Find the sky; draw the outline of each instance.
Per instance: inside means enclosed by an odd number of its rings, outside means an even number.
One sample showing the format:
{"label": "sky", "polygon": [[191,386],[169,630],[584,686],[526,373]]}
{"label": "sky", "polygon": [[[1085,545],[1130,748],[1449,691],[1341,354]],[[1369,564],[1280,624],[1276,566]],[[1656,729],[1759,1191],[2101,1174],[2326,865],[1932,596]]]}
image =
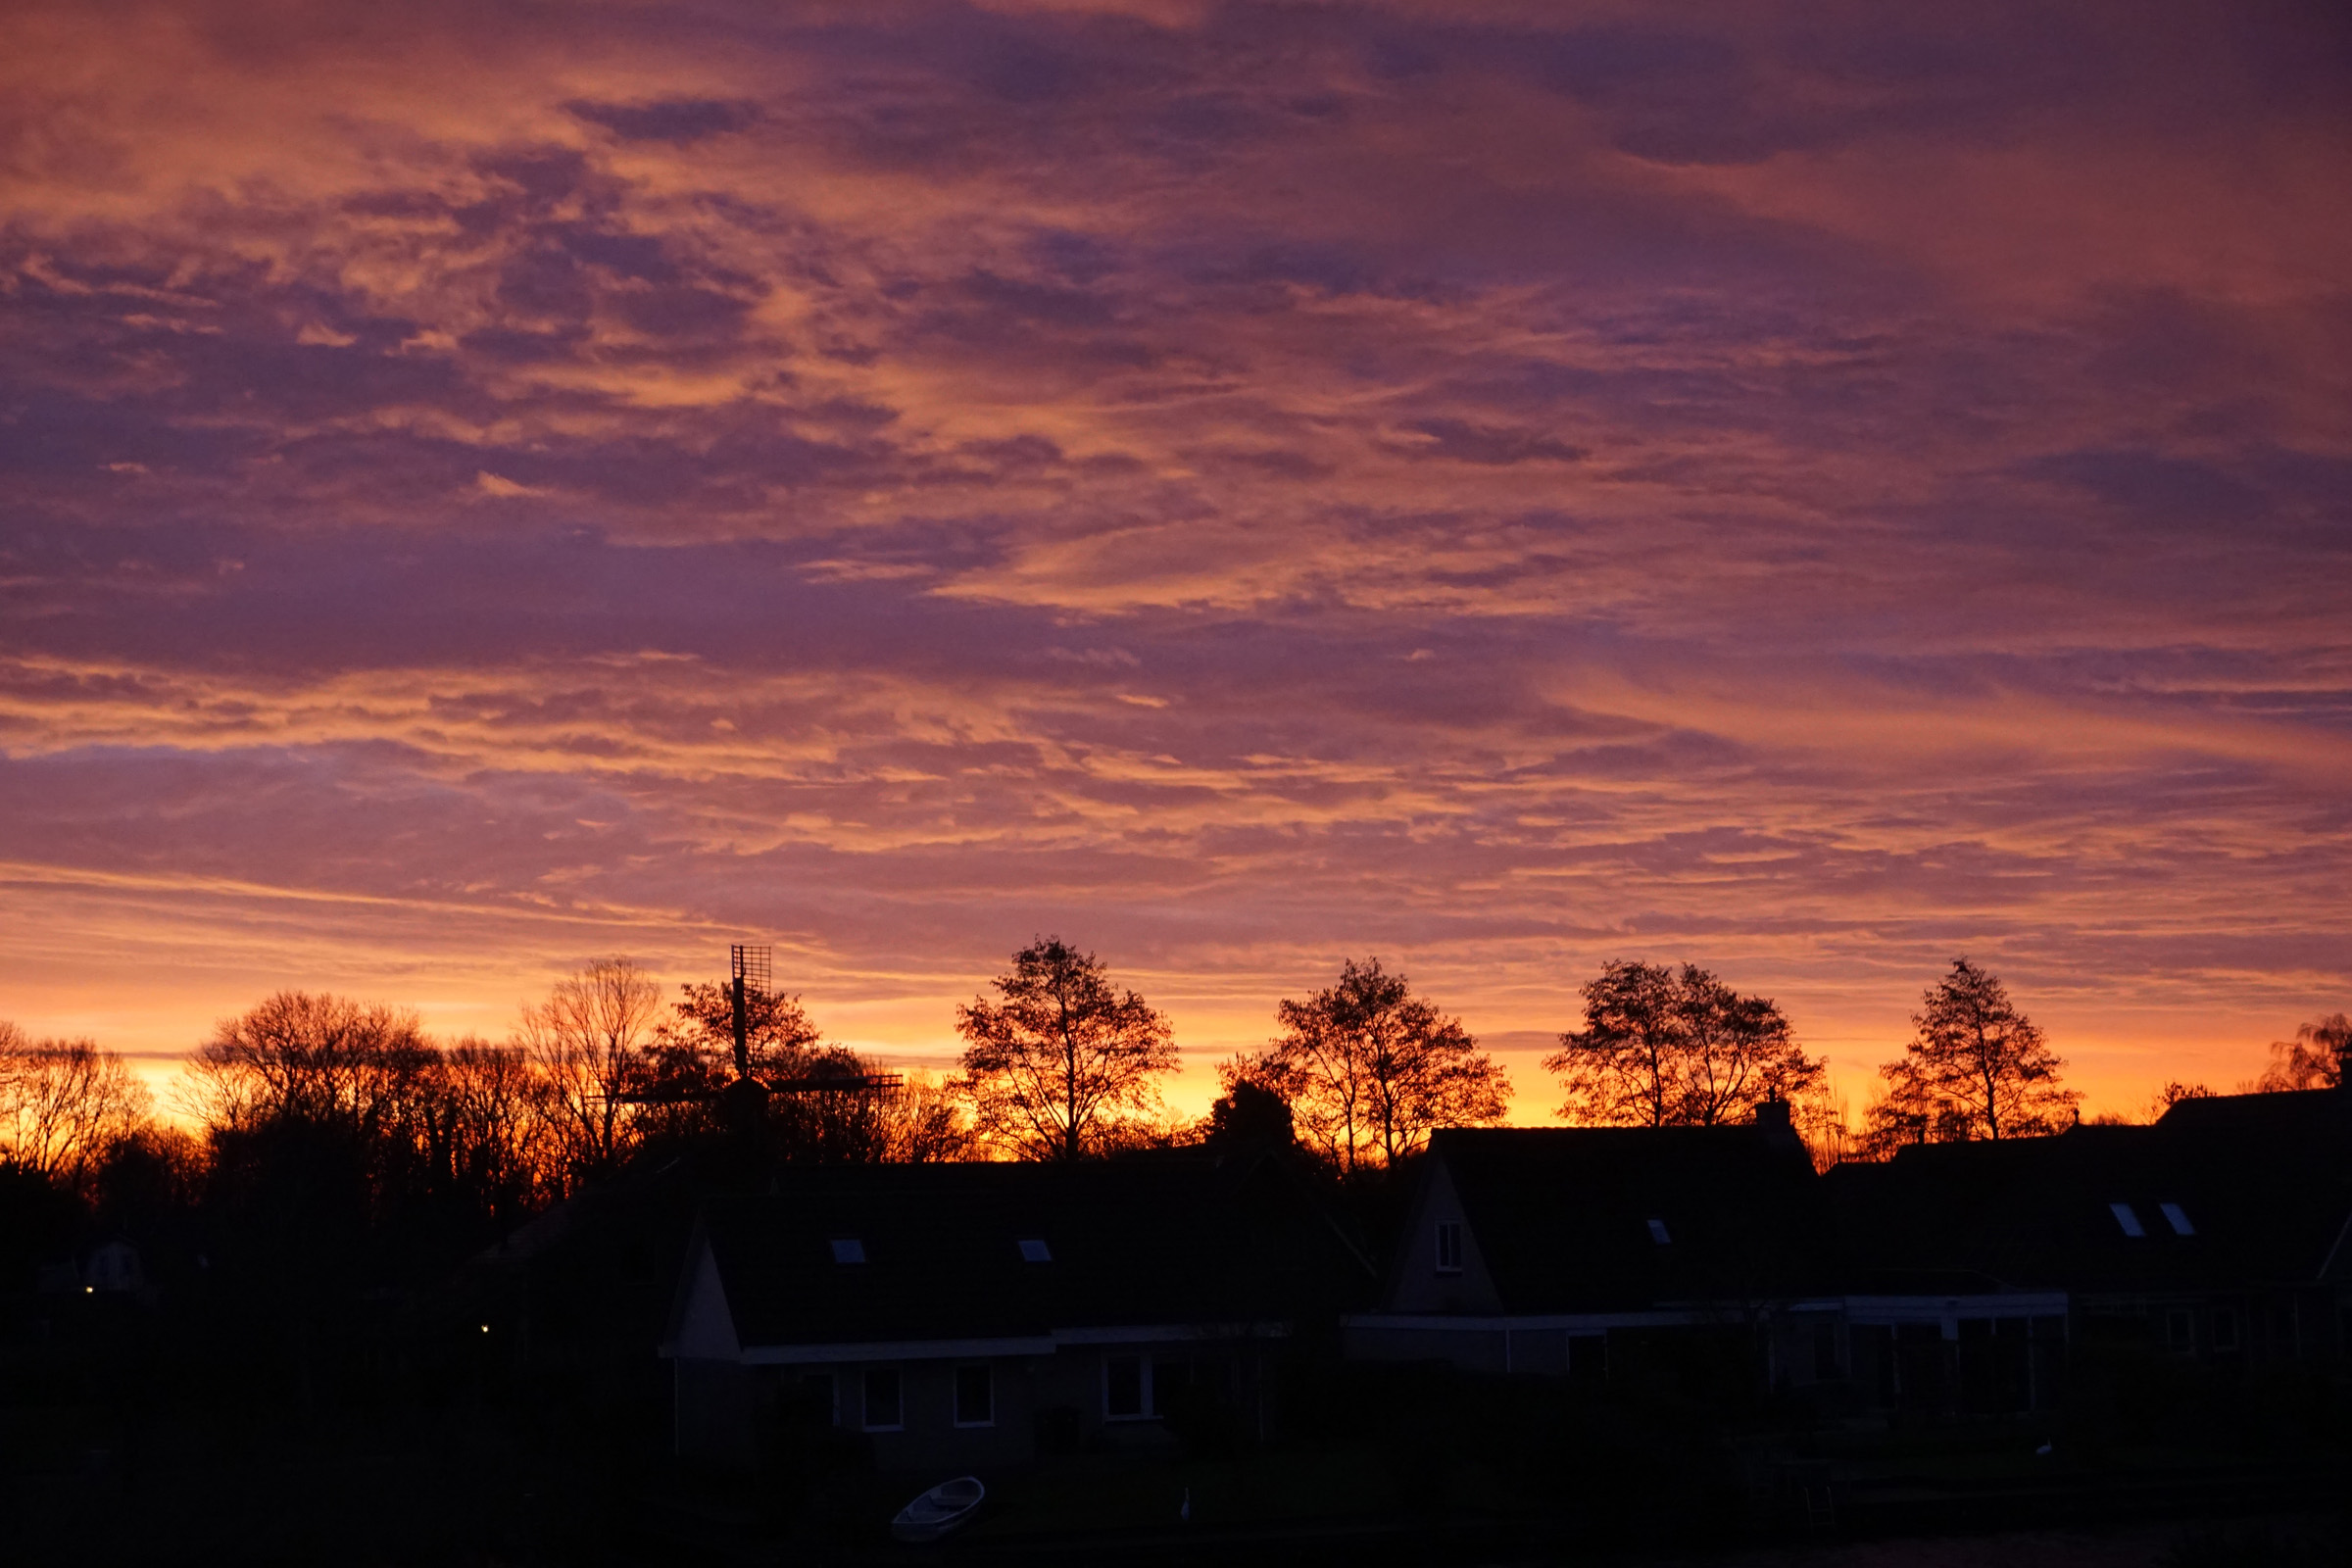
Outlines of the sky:
{"label": "sky", "polygon": [[504,1035],[521,1003],[587,958],[627,954],[672,983],[722,974],[730,941],[760,941],[830,1037],[916,1066],[953,1059],[953,1011],[1042,932],[1084,946],[1169,1014],[1188,1060],[1174,1102],[1200,1109],[1218,1057],[1270,1036],[1275,1005],[1375,954],[1501,1054],[1528,1122],[1558,1102],[1539,1060],[1606,960],[1693,961],[1781,1004],[1859,1110],[1928,984],[1960,954],[1999,973],[2097,1109],[2137,1112],[2168,1078],[2235,1085],[2298,1023],[2352,996],[2352,14],[2330,4],[1344,3],[122,4],[11,5],[0,59],[0,1019],[122,1050],[159,1083],[217,1021],[286,986],[406,1004],[441,1034]]}

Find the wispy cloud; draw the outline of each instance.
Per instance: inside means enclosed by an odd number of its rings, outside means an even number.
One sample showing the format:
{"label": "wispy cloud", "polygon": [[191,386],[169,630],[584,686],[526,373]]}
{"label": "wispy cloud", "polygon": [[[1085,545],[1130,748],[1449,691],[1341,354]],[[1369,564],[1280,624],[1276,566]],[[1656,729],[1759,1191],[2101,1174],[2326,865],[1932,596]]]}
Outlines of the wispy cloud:
{"label": "wispy cloud", "polygon": [[[1060,5],[629,9],[165,6],[122,19],[64,5],[22,12],[0,81],[0,858],[11,865],[0,1015],[87,1023],[160,1051],[275,983],[384,990],[485,1029],[562,962],[626,948],[687,972],[732,931],[774,932],[835,1028],[908,1054],[944,1050],[950,1007],[1033,931],[1061,929],[1177,1002],[1181,1033],[1206,1052],[1261,1034],[1274,998],[1375,947],[1498,1040],[1541,1041],[1605,956],[1692,956],[1781,998],[1852,1077],[1889,1049],[1924,979],[1958,950],[2000,967],[2114,1101],[2178,1072],[2234,1080],[2259,1043],[2347,991],[2352,563],[2352,247],[2343,23],[2325,11],[1997,7],[1953,20],[1767,8]],[[156,956],[122,1006],[74,956],[130,948]]]}

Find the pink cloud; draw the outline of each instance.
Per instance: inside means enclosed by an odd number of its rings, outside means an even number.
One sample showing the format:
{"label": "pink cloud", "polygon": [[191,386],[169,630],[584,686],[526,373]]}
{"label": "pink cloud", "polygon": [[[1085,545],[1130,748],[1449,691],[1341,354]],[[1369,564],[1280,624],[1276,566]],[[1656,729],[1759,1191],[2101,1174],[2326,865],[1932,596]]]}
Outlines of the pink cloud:
{"label": "pink cloud", "polygon": [[[1977,12],[1965,23],[1753,9],[1079,6],[578,12],[559,28],[508,8],[29,11],[0,71],[0,842],[17,940],[0,1012],[171,1050],[248,989],[324,983],[418,1001],[472,1028],[587,953],[634,950],[685,974],[737,931],[777,933],[815,1003],[884,1049],[937,1054],[952,1005],[1032,933],[1058,928],[1147,980],[1203,1054],[1258,1038],[1274,999],[1377,947],[1496,1040],[1540,1043],[1607,956],[1692,957],[1776,996],[1854,1074],[1890,1050],[1918,988],[1958,950],[2000,967],[2114,1103],[2189,1064],[2221,1083],[2301,1012],[2344,1004],[2348,647],[2346,174],[2340,25],[2173,9]],[[120,1007],[70,957],[127,944],[166,956]]]}

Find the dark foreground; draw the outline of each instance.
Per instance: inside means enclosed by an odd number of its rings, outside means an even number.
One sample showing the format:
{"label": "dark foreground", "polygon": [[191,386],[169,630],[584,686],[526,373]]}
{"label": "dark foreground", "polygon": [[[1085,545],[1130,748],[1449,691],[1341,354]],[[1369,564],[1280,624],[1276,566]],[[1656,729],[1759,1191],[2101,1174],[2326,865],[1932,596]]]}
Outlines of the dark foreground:
{"label": "dark foreground", "polygon": [[961,1535],[931,1548],[893,1545],[887,1516],[931,1478],[881,1474],[860,1465],[854,1445],[782,1445],[762,1469],[735,1474],[680,1466],[661,1453],[658,1388],[628,1399],[503,1402],[460,1393],[441,1407],[155,1402],[127,1384],[101,1399],[47,1397],[23,1360],[4,1418],[8,1561],[127,1565],[194,1561],[412,1565],[1093,1563],[1209,1565],[1612,1563],[2037,1568],[2062,1563],[2211,1568],[2349,1563],[2342,1449],[2206,1422],[2206,1435],[2154,1421],[2135,1433],[2000,1423],[1901,1428],[1791,1423],[1644,1400],[1574,1398],[1554,1387],[1346,1371],[1353,1392],[1291,1438],[1244,1452],[1080,1453],[992,1477],[989,1507]]}

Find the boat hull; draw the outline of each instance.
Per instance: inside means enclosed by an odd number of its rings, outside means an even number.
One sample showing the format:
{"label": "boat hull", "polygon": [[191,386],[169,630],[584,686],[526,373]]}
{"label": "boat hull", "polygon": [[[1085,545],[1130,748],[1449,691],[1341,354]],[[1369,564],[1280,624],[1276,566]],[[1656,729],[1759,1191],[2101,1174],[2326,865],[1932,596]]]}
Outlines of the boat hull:
{"label": "boat hull", "polygon": [[986,1487],[975,1478],[966,1476],[935,1486],[908,1503],[893,1520],[890,1532],[894,1540],[908,1544],[922,1544],[936,1541],[965,1525],[977,1512],[986,1495]]}

